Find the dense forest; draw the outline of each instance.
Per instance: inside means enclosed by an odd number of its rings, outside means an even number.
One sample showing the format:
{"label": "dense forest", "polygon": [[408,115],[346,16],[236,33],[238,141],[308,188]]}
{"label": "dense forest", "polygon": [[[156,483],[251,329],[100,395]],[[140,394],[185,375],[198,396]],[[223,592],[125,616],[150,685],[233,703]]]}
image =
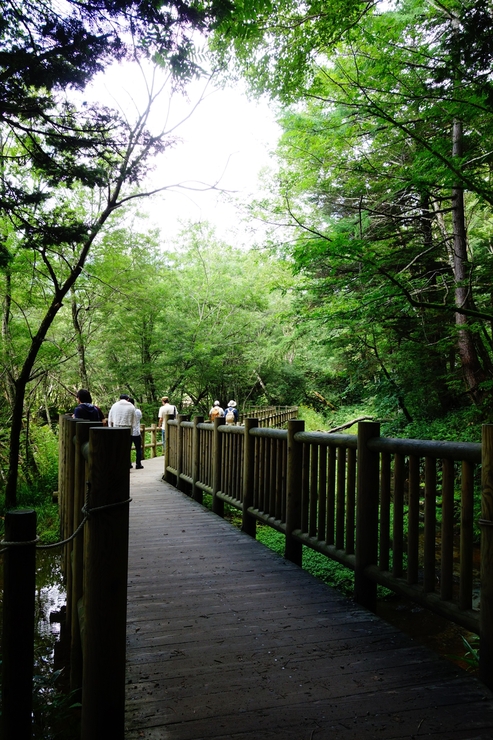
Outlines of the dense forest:
{"label": "dense forest", "polygon": [[[296,404],[319,413],[318,424],[328,429],[361,413],[381,419],[386,435],[479,440],[481,422],[491,421],[493,378],[493,183],[493,43],[491,7],[485,2],[403,0],[389,3],[297,1],[240,3],[230,0],[161,3],[98,0],[36,3],[11,1],[2,5],[0,31],[0,266],[2,375],[1,485],[8,506],[15,503],[17,488],[40,478],[43,450],[55,447],[58,414],[72,411],[77,388],[86,387],[105,411],[123,390],[134,395],[148,424],[154,422],[163,392],[188,413],[206,413],[213,399],[236,399],[240,408],[264,404]],[[146,177],[153,161],[177,143],[175,131],[152,130],[152,112],[158,96],[187,90],[188,81],[211,73],[223,82],[246,79],[252,94],[270,96],[283,130],[270,173],[262,184],[263,197],[249,204],[250,215],[270,225],[267,239],[248,250],[220,240],[208,223],[189,223],[173,242],[163,229],[146,231],[133,215],[136,206],[144,210],[151,192]],[[80,93],[110,62],[131,60],[156,66],[168,81],[147,86],[147,101],[131,118],[104,104],[88,104]]]}

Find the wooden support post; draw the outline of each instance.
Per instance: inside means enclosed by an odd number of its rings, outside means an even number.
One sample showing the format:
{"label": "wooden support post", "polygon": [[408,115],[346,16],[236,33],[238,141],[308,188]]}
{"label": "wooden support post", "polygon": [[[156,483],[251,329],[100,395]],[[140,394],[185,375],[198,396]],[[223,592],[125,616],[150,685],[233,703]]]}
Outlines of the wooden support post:
{"label": "wooden support post", "polygon": [[193,421],[194,425],[192,443],[192,490],[191,494],[194,500],[200,503],[203,501],[203,491],[195,485],[200,477],[200,431],[198,428],[198,424],[203,423],[205,417],[201,416],[195,416]]}
{"label": "wooden support post", "polygon": [[2,717],[3,733],[0,733],[4,740],[32,740],[32,702],[34,655],[35,594],[36,552],[35,548],[36,526],[36,514],[34,510],[17,510],[7,512],[5,516],[5,542],[30,542],[31,544],[8,547],[4,555],[3,635],[2,640],[3,661],[2,700]]}
{"label": "wooden support post", "polygon": [[[66,455],[66,474],[64,504],[64,539],[69,537],[73,534],[74,505],[75,471],[76,454],[75,443],[76,429],[79,423],[77,419],[70,417],[65,420],[66,428],[66,442],[67,446]],[[71,637],[71,624],[69,615],[71,614],[73,606],[72,601],[72,580],[73,576],[72,565],[73,542],[72,540],[63,546],[64,572],[66,591],[66,618],[64,638],[70,645]]]}
{"label": "wooden support post", "polygon": [[189,415],[179,414],[177,416],[177,463],[176,488],[181,491],[185,490],[185,484],[181,477],[181,474],[183,470],[184,446],[184,429],[181,424],[185,421],[189,420]]}
{"label": "wooden support post", "polygon": [[183,486],[181,478],[182,467],[183,447],[183,430],[181,424],[185,417],[179,413],[176,418],[177,418],[177,437],[176,452],[177,456],[176,467],[176,481],[175,485],[178,490],[183,490]]}
{"label": "wooden support post", "polygon": [[244,418],[244,460],[243,483],[242,518],[242,525],[241,529],[252,537],[256,537],[256,519],[252,515],[248,513],[248,508],[253,506],[254,492],[255,460],[255,437],[250,434],[250,430],[259,426],[259,420],[254,418]]}
{"label": "wooden support post", "polygon": [[64,473],[65,458],[64,457],[65,452],[64,449],[64,427],[66,416],[61,414],[60,413],[59,418],[58,435],[59,439],[58,444],[58,487],[57,496],[59,512],[60,515],[60,502],[63,495]]}
{"label": "wooden support post", "polygon": [[466,461],[462,461],[461,492],[461,509],[460,532],[460,582],[459,605],[460,609],[472,609],[473,573],[473,550],[474,528],[474,465]]}
{"label": "wooden support post", "polygon": [[162,422],[162,426],[164,430],[164,470],[163,477],[166,482],[171,483],[172,480],[171,475],[167,468],[170,463],[170,431],[168,427],[168,423],[169,415],[164,415]]}
{"label": "wooden support post", "polygon": [[[72,562],[72,577],[71,610],[67,608],[66,619],[70,621],[70,688],[73,690],[82,688],[82,646],[79,619],[78,605],[83,593],[83,567],[84,545],[84,531],[82,530],[73,541]],[[82,508],[85,502],[87,474],[87,463],[82,452],[82,448],[89,440],[89,431],[91,427],[101,427],[101,423],[81,420],[76,424],[74,498],[73,525],[72,532],[76,531],[83,519]]]}
{"label": "wooden support post", "polygon": [[83,677],[81,732],[81,740],[124,740],[126,628],[129,506],[129,466],[130,428],[91,428],[89,435],[89,473],[88,508],[109,507],[92,512],[85,526]]}
{"label": "wooden support post", "polygon": [[379,495],[379,454],[369,450],[367,444],[369,439],[380,436],[380,424],[373,422],[359,422],[358,427],[357,491],[356,514],[356,537],[354,598],[357,602],[371,611],[376,611],[376,602],[377,584],[365,575],[365,568],[370,565],[376,565],[378,561],[378,517]]}
{"label": "wooden support post", "polygon": [[304,431],[304,420],[292,420],[288,422],[287,469],[286,514],[286,527],[285,558],[290,560],[300,566],[302,565],[302,544],[291,536],[293,531],[301,528],[302,499],[302,469],[303,445],[295,440],[295,433]]}
{"label": "wooden support post", "polygon": [[151,424],[151,454],[150,456],[153,460],[157,455],[157,435],[156,426],[155,424]]}
{"label": "wooden support post", "polygon": [[[145,425],[140,425],[141,448],[141,458],[142,462],[145,459],[146,455],[146,429]],[[152,458],[152,453],[151,456]]]}
{"label": "wooden support post", "polygon": [[225,417],[216,417],[213,421],[214,426],[213,437],[213,449],[212,453],[213,461],[212,511],[222,517],[224,516],[224,502],[216,496],[217,492],[220,491],[221,481],[222,453],[222,436],[220,433],[219,428],[224,422]]}
{"label": "wooden support post", "polygon": [[481,569],[480,576],[481,586],[479,672],[480,678],[489,688],[493,690],[493,424],[487,424],[482,426],[482,487],[481,510]]}

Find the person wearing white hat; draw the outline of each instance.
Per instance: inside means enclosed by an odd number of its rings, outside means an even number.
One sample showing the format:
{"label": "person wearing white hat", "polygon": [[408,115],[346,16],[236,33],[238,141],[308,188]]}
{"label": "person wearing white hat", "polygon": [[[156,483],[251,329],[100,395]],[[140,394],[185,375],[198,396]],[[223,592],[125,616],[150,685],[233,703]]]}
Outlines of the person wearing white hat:
{"label": "person wearing white hat", "polygon": [[220,404],[219,400],[216,400],[211,408],[209,412],[209,418],[212,422],[216,417],[224,417],[225,413],[223,408],[220,405]]}
{"label": "person wearing white hat", "polygon": [[233,425],[238,423],[239,416],[238,411],[236,407],[236,403],[234,400],[230,400],[227,407],[225,416],[225,420],[226,424]]}

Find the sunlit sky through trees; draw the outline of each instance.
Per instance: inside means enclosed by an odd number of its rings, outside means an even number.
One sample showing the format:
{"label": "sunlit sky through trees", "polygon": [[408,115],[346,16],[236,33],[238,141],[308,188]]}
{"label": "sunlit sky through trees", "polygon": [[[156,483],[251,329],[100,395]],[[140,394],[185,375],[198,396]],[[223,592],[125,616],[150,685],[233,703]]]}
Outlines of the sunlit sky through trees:
{"label": "sunlit sky through trees", "polygon": [[[172,95],[168,86],[154,105],[153,124],[157,129],[165,125],[177,139],[176,145],[161,155],[149,177],[153,188],[173,187],[139,204],[140,212],[149,214],[151,223],[159,226],[165,239],[174,237],[184,221],[208,221],[216,226],[218,237],[248,244],[255,240],[260,224],[241,222],[245,214],[243,207],[259,190],[259,171],[269,165],[269,153],[274,149],[280,130],[276,122],[273,108],[265,101],[250,101],[241,86],[220,89],[204,80],[187,85],[186,96],[179,92]],[[146,99],[144,76],[137,64],[115,65],[97,80],[84,94],[86,100],[98,99],[112,107],[118,106],[131,118],[137,109],[142,109]],[[144,75],[149,84],[153,73],[149,69]],[[161,74],[161,84],[165,77]]]}

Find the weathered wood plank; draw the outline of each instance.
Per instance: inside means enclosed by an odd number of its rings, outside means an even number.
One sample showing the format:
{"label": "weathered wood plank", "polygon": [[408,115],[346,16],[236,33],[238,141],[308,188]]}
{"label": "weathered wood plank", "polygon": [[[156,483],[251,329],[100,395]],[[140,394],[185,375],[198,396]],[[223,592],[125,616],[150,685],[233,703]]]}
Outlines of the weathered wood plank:
{"label": "weathered wood plank", "polygon": [[233,738],[237,740],[359,740],[427,737],[439,740],[485,740],[493,737],[493,701],[491,693],[479,682],[412,641],[385,622],[359,607],[213,514],[161,481],[160,459],[147,461],[143,477],[132,472],[127,640],[126,740],[200,740]]}

